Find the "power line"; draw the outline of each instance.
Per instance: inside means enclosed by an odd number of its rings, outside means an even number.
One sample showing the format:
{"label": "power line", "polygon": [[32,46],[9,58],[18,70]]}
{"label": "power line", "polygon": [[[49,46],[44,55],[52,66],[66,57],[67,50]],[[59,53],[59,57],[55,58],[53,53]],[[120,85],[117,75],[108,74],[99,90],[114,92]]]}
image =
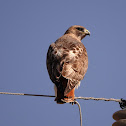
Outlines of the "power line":
{"label": "power line", "polygon": [[[90,100],[94,100],[98,101],[99,100],[110,101],[121,102],[121,99],[116,99],[112,98],[108,99],[109,98],[101,98],[87,97],[75,97],[75,101],[77,99]],[[45,95],[33,94],[19,93],[3,92],[0,92],[0,94],[13,95],[20,95],[29,96],[33,96],[46,97],[54,97],[56,96],[49,95]]]}
{"label": "power line", "polygon": [[[77,104],[79,109],[80,119],[80,126],[82,126],[82,118],[81,107],[79,103],[79,102],[76,101],[76,99],[90,100],[94,100],[98,101],[101,100],[108,101],[112,101],[119,102],[121,108],[125,108],[126,106],[126,100],[122,99],[117,99],[111,98],[107,99],[109,98],[101,98],[87,97],[75,97],[73,103],[71,104]],[[33,94],[19,93],[4,92],[0,92],[0,94],[9,95],[15,95],[28,96],[32,96],[47,97],[54,97],[56,96],[49,95],[45,95]]]}
{"label": "power line", "polygon": [[13,95],[18,95],[29,96],[33,96],[46,97],[54,97],[56,96],[48,95],[44,95],[32,94],[19,93],[15,93],[7,92],[0,92],[0,94]]}

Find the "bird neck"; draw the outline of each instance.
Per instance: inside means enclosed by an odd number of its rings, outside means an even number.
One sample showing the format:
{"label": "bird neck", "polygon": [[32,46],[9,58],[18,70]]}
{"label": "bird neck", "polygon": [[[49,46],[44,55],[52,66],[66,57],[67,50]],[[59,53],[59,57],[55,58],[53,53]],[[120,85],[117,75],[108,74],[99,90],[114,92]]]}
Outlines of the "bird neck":
{"label": "bird neck", "polygon": [[81,42],[81,37],[79,36],[74,35],[76,34],[69,33],[64,35],[68,35],[77,40],[80,42]]}

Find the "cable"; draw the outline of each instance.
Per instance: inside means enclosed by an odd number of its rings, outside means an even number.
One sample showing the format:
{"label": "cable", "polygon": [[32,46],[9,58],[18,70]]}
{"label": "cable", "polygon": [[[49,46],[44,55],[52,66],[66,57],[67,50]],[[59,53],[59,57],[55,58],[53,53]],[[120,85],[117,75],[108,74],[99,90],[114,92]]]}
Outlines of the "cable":
{"label": "cable", "polygon": [[[77,99],[92,100],[96,100],[96,101],[100,100],[109,101],[122,102],[120,99],[116,99],[112,98],[109,99],[105,98],[101,98],[87,97],[75,97],[75,101]],[[48,95],[44,95],[32,94],[18,93],[4,92],[0,92],[0,94],[14,95],[21,95],[30,96],[34,96],[47,97],[54,97],[56,96]]]}
{"label": "cable", "polygon": [[5,92],[0,92],[0,94],[13,95],[19,95],[30,96],[34,96],[47,97],[54,97],[56,96],[48,95],[44,95],[32,94],[19,93],[15,93]]}
{"label": "cable", "polygon": [[81,107],[79,103],[80,102],[74,101],[74,104],[77,104],[79,109],[80,119],[80,126],[82,126],[82,118]]}

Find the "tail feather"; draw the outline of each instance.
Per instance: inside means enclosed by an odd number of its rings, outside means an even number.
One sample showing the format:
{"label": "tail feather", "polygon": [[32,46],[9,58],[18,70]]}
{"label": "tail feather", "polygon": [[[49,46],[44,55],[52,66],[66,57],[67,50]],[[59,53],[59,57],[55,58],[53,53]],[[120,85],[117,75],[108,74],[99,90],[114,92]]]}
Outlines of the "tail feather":
{"label": "tail feather", "polygon": [[62,104],[68,102],[73,102],[74,100],[74,93],[75,87],[78,83],[78,81],[72,81],[67,79],[63,77],[61,77],[60,80],[60,82],[56,84],[58,85],[54,86],[56,87],[55,91],[56,93],[55,92],[56,96],[55,102],[56,100],[58,104]]}
{"label": "tail feather", "polygon": [[58,92],[56,92],[60,94],[57,94],[57,98],[56,96],[55,100],[58,104],[62,104],[72,102],[74,102],[74,97],[75,97],[74,93],[74,89],[73,89],[65,96],[64,96]]}
{"label": "tail feather", "polygon": [[54,91],[56,91],[56,96],[55,100],[58,104],[62,104],[70,102],[73,102],[74,100],[74,96],[75,98],[74,92],[75,88],[73,88],[70,92],[65,95],[64,96],[64,92],[60,91],[62,90],[57,88],[58,89]]}

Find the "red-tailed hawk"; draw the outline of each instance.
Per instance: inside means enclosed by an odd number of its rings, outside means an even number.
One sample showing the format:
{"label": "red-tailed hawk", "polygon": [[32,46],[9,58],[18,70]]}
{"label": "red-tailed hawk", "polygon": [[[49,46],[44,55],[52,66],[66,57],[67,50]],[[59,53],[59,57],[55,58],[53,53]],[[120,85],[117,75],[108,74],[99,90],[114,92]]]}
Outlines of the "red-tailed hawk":
{"label": "red-tailed hawk", "polygon": [[66,31],[64,35],[55,41],[55,43],[52,43],[49,48],[48,51],[47,55],[47,59],[46,64],[47,62],[47,67],[50,78],[55,85],[55,93],[56,97],[55,101],[58,103],[73,102],[74,100],[74,91],[80,84],[80,82],[84,77],[88,67],[88,59],[87,52],[85,47],[82,43],[81,41],[86,35],[90,35],[90,32],[85,28],[81,26],[75,25],[73,26],[72,26]]}

